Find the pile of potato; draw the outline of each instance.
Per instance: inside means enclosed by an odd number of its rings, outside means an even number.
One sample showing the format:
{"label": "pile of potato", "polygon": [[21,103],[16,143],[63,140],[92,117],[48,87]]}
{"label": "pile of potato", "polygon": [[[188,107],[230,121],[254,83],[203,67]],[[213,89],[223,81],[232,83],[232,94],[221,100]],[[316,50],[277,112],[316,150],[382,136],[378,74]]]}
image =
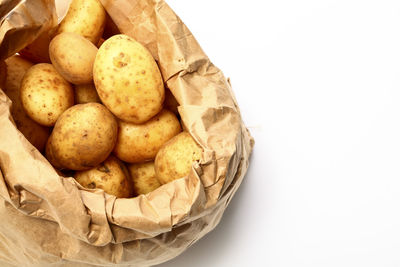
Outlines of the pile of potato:
{"label": "pile of potato", "polygon": [[192,167],[193,162],[201,159],[202,150],[189,133],[182,130],[177,111],[177,103],[172,94],[165,88],[159,68],[149,51],[142,45],[127,35],[119,34],[109,36],[110,29],[115,28],[98,0],[73,0],[66,16],[57,29],[43,34],[18,54],[0,63],[0,86],[12,101],[11,113],[17,127],[34,146],[43,153],[60,175],[72,174],[82,186],[91,189],[99,188],[112,195],[126,198],[151,192],[163,184],[187,175]]}

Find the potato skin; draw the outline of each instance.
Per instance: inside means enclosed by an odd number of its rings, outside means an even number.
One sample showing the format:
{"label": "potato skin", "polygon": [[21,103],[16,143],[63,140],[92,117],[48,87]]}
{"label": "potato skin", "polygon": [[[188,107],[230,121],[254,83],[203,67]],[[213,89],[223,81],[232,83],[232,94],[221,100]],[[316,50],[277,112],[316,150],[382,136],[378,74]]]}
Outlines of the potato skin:
{"label": "potato skin", "polygon": [[154,116],[161,110],[164,99],[164,86],[161,74],[155,61],[149,51],[143,46],[132,38],[126,35],[120,34],[112,37],[105,41],[99,49],[94,63],[93,76],[94,82],[100,98],[104,104],[111,112],[121,120],[138,124],[145,122]]}
{"label": "potato skin", "polygon": [[53,39],[50,43],[49,50],[51,62],[55,68],[65,79],[71,83],[79,85],[82,84],[88,84],[92,82],[93,76],[93,64],[98,50],[96,46],[80,35],[73,33],[62,33],[53,38]]}
{"label": "potato skin", "polygon": [[25,112],[22,105],[20,95],[20,88],[22,79],[27,70],[33,66],[33,64],[19,56],[16,55],[9,58],[5,61],[7,68],[7,75],[4,87],[2,87],[5,93],[12,101],[11,113],[17,128],[25,137],[28,141],[40,151],[43,151],[48,138],[50,134],[50,129],[39,124],[32,120]]}
{"label": "potato skin", "polygon": [[91,169],[84,171],[77,171],[73,177],[84,187],[91,189],[97,188],[102,189],[107,193],[115,196],[119,198],[128,198],[132,196],[132,190],[129,173],[123,162],[119,160],[114,156],[110,156],[106,161],[95,167]]}
{"label": "potato skin", "polygon": [[51,163],[56,167],[63,169],[78,170],[86,170],[95,167],[106,159],[111,152],[115,144],[117,137],[118,126],[115,118],[103,105],[96,103],[88,103],[86,104],[79,104],[72,107],[63,113],[58,120],[46,145],[46,156]]}
{"label": "potato skin", "polygon": [[133,190],[135,195],[146,194],[153,191],[161,186],[161,185],[156,177],[155,172],[154,165],[154,161],[150,161],[150,162],[131,164],[128,165],[128,169],[132,180]]}
{"label": "potato skin", "polygon": [[189,174],[190,171],[194,162],[201,159],[202,150],[198,144],[194,140],[191,135],[187,132],[183,132],[176,136],[166,143],[164,145],[157,154],[155,161],[155,170],[156,176],[160,183],[164,184],[169,182],[183,177]]}
{"label": "potato skin", "polygon": [[164,109],[154,117],[148,121],[142,124],[137,124],[121,121],[118,122],[119,129],[117,142],[113,153],[120,159],[126,162],[133,163],[143,162],[154,159],[158,151],[162,145],[181,131],[181,127],[179,122],[175,115],[170,111]]}
{"label": "potato skin", "polygon": [[86,84],[84,85],[75,85],[75,102],[76,104],[95,103],[99,103],[101,102],[96,90],[94,84]]}
{"label": "potato skin", "polygon": [[106,13],[101,3],[97,0],[73,0],[70,5],[67,14],[60,24],[58,29],[57,34],[65,32],[70,32],[78,34],[82,36],[90,41],[96,45],[101,37],[104,30],[106,19]]}
{"label": "potato skin", "polygon": [[21,85],[21,101],[24,109],[28,116],[38,123],[45,126],[53,126],[61,114],[71,106],[74,104],[74,94],[71,85],[60,76],[51,64],[41,63],[33,66],[27,71],[23,78]]}

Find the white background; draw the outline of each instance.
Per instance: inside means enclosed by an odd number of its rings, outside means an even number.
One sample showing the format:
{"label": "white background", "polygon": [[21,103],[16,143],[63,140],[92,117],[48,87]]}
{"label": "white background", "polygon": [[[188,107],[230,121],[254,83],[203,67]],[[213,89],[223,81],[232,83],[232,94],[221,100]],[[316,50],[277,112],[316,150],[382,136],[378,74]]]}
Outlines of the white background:
{"label": "white background", "polygon": [[180,256],[159,267],[250,266],[400,266],[400,38],[400,1],[377,0],[373,1],[339,0],[257,0],[236,1],[232,0],[166,0],[188,26],[211,59],[231,80],[245,122],[255,139],[256,143],[248,174],[216,229],[195,244]]}

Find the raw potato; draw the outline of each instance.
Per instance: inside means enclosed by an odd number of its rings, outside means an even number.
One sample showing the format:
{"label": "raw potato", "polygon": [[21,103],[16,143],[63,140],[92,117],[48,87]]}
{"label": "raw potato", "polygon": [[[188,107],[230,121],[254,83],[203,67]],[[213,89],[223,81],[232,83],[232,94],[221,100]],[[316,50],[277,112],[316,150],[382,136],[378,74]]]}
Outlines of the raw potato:
{"label": "raw potato", "polygon": [[57,157],[61,157],[55,155],[55,150],[56,152],[57,148],[53,148],[54,146],[51,142],[51,138],[48,138],[45,149],[45,156],[47,159],[52,165],[57,170],[62,170],[66,169],[65,167],[58,162],[58,158]]}
{"label": "raw potato", "polygon": [[162,145],[180,132],[181,132],[181,127],[179,122],[175,115],[170,111],[164,109],[154,117],[145,123],[141,124],[137,124],[121,121],[118,122],[119,129],[117,142],[113,153],[120,159],[126,162],[133,163],[143,162],[154,159],[158,151]]}
{"label": "raw potato", "polygon": [[128,198],[132,196],[132,191],[130,181],[129,173],[126,168],[124,164],[119,160],[113,156],[110,156],[107,160],[94,168],[84,171],[78,171],[74,176],[77,181],[84,187],[91,189],[97,188],[102,189],[107,193],[115,196],[121,198]]}
{"label": "raw potato", "polygon": [[96,0],[73,0],[68,10],[67,14],[60,24],[57,33],[70,32],[78,34],[84,37],[96,45],[100,39],[104,30],[106,19],[106,13],[100,1]]}
{"label": "raw potato", "polygon": [[49,45],[52,38],[52,34],[49,32],[44,32],[35,40],[30,44],[20,51],[19,54],[23,57],[35,63],[50,63],[49,50]]}
{"label": "raw potato", "polygon": [[87,84],[85,85],[76,85],[75,88],[75,102],[76,104],[95,103],[100,103],[100,99],[97,93],[95,86],[92,84]]}
{"label": "raw potato", "polygon": [[189,174],[190,171],[194,162],[201,159],[202,150],[192,137],[188,132],[183,132],[173,138],[162,147],[159,151],[156,157],[155,162],[155,168],[156,176],[160,183],[164,184],[169,182],[183,177]]}
{"label": "raw potato", "polygon": [[58,120],[47,143],[46,150],[46,157],[55,167],[63,169],[78,170],[86,170],[95,167],[106,159],[111,152],[115,144],[117,137],[118,126],[115,118],[103,105],[96,103],[88,103],[86,104],[79,104],[72,107],[63,113]]}
{"label": "raw potato", "polygon": [[42,126],[31,119],[25,112],[22,105],[20,95],[20,88],[22,79],[27,70],[33,66],[32,63],[18,56],[13,56],[5,60],[7,68],[7,77],[5,85],[2,89],[12,102],[11,110],[11,114],[19,131],[23,134],[28,141],[40,151],[43,151],[48,138],[50,134],[49,128]]}
{"label": "raw potato", "polygon": [[133,190],[136,195],[145,194],[153,191],[161,186],[155,174],[154,163],[152,160],[151,162],[140,163],[134,164],[129,164],[128,169],[132,180]]}
{"label": "raw potato", "polygon": [[81,84],[88,84],[92,82],[93,76],[93,64],[98,50],[96,46],[89,41],[78,34],[70,33],[61,33],[54,38],[50,43],[49,52],[51,61],[57,71],[68,81],[74,84],[80,85]]}
{"label": "raw potato", "polygon": [[21,89],[21,99],[23,107],[28,116],[38,123],[45,126],[53,126],[56,122],[59,116],[66,110],[74,104],[74,93],[71,85],[60,76],[51,64],[41,63],[31,67],[26,73],[22,80]]}
{"label": "raw potato", "polygon": [[94,65],[93,74],[94,82],[100,98],[110,111],[120,119],[128,122],[132,122],[138,124],[145,122],[154,116],[161,110],[164,99],[164,87],[162,78],[160,72],[156,63],[149,51],[143,46],[130,37],[125,35],[120,34],[112,37],[105,41],[97,53]]}

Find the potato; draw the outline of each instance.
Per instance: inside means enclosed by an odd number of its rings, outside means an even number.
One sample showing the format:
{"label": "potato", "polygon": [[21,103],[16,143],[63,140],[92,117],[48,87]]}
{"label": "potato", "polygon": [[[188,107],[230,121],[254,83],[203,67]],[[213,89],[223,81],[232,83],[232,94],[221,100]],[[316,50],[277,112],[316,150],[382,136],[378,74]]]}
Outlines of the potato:
{"label": "potato", "polygon": [[41,63],[31,67],[26,73],[23,78],[21,86],[21,101],[24,109],[28,116],[38,123],[45,126],[53,126],[61,114],[71,106],[74,104],[74,93],[71,85],[60,76],[51,64]]}
{"label": "potato", "polygon": [[129,164],[128,169],[132,180],[133,190],[135,195],[146,194],[156,189],[161,186],[161,185],[155,175],[154,160],[150,162],[141,163],[133,164]]}
{"label": "potato", "polygon": [[62,33],[53,38],[53,39],[50,43],[49,50],[51,62],[57,71],[68,81],[74,84],[80,85],[81,84],[88,84],[92,82],[93,76],[93,64],[98,50],[96,46],[86,39],[79,35],[74,33]]}
{"label": "potato", "polygon": [[87,188],[92,189],[96,188],[103,189],[107,193],[115,196],[121,198],[128,198],[132,196],[132,190],[131,186],[129,173],[126,168],[124,164],[119,160],[113,156],[110,156],[106,161],[95,167],[89,170],[76,172],[74,176],[78,183]]}
{"label": "potato", "polygon": [[47,31],[38,36],[34,41],[19,52],[20,55],[25,58],[35,63],[50,63],[49,50],[49,45],[52,38],[52,33],[48,31]]}
{"label": "potato", "polygon": [[3,88],[4,90],[6,80],[7,72],[7,67],[5,62],[4,61],[0,61],[0,88]]}
{"label": "potato", "polygon": [[51,163],[58,168],[74,170],[86,170],[95,167],[106,159],[111,152],[116,142],[118,127],[117,122],[113,115],[102,105],[97,103],[89,103],[85,104],[79,104],[70,108],[62,114],[58,120],[46,145],[46,156]]}
{"label": "potato", "polygon": [[2,89],[12,102],[11,110],[11,114],[19,131],[23,134],[28,141],[40,151],[43,151],[48,138],[50,134],[49,128],[42,126],[31,119],[25,112],[22,105],[20,95],[20,88],[22,79],[27,70],[33,66],[32,63],[18,56],[12,56],[5,61],[7,68],[7,76],[4,87]]}
{"label": "potato", "polygon": [[101,37],[104,30],[106,19],[106,13],[100,1],[96,0],[73,0],[68,10],[67,14],[60,24],[57,33],[70,32],[78,34],[82,36],[90,41],[96,45]]}
{"label": "potato", "polygon": [[164,184],[169,182],[183,177],[189,174],[190,171],[194,162],[201,159],[202,150],[198,144],[194,140],[191,135],[187,132],[182,132],[163,145],[157,154],[155,161],[155,170],[156,176],[160,183]]}
{"label": "potato", "polygon": [[137,124],[121,121],[118,122],[119,129],[117,142],[113,152],[121,160],[131,163],[137,163],[154,159],[158,151],[162,145],[181,131],[181,127],[179,121],[173,113],[167,110],[163,110],[150,120],[142,124]]}
{"label": "potato", "polygon": [[58,162],[58,159],[55,154],[56,148],[53,148],[54,145],[51,143],[51,139],[49,138],[48,138],[45,149],[45,156],[55,169],[61,171],[61,170],[65,170],[66,168]]}
{"label": "potato", "polygon": [[75,104],[95,103],[100,103],[100,99],[97,93],[95,86],[92,84],[88,84],[84,85],[76,85],[75,88]]}
{"label": "potato", "polygon": [[95,85],[101,100],[108,109],[121,120],[138,124],[145,122],[154,116],[161,110],[164,99],[164,87],[162,78],[160,72],[156,63],[149,51],[143,46],[130,37],[125,35],[120,34],[112,37],[105,41],[98,51],[94,64],[93,75]]}
{"label": "potato", "polygon": [[176,115],[178,116],[179,115],[178,108],[179,104],[169,89],[166,89],[165,92],[165,97],[164,108],[165,108],[171,111]]}

